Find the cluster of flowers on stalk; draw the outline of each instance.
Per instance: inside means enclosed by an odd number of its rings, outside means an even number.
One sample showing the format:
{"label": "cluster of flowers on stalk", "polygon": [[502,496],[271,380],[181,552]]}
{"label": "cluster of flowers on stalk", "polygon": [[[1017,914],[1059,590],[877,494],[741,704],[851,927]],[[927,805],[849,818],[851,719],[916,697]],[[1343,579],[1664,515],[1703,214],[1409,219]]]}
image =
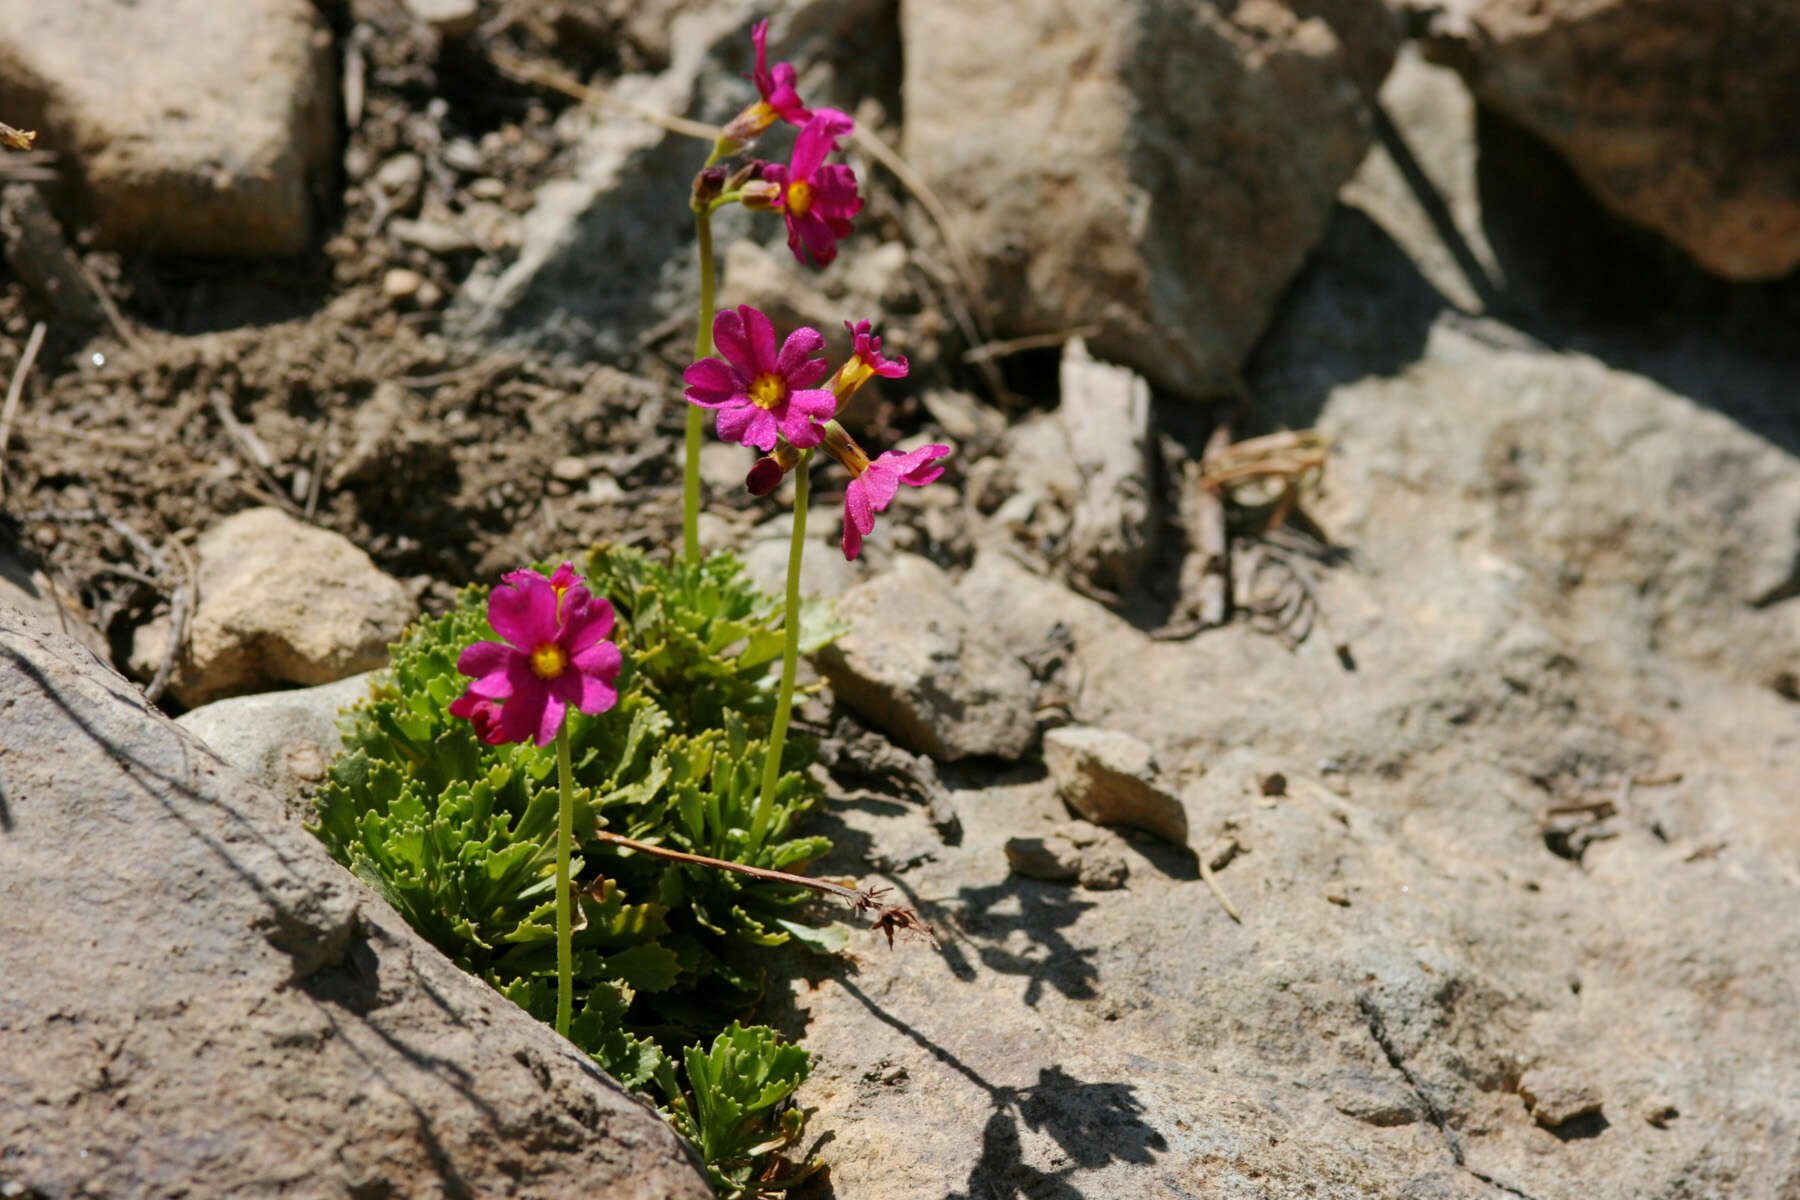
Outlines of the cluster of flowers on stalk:
{"label": "cluster of flowers on stalk", "polygon": [[[801,101],[791,63],[768,64],[766,20],[752,30],[758,98],[721,129],[691,191],[701,275],[695,362],[683,373],[689,410],[685,451],[683,554],[689,564],[697,562],[698,465],[702,410],[712,409],[720,437],[762,451],[746,482],[756,496],[771,493],[790,472],[795,476],[794,530],[788,565],[782,673],[751,838],[757,842],[770,820],[794,689],[799,635],[799,583],[810,457],[820,447],[850,472],[841,547],[852,560],[901,485],[924,486],[941,476],[948,446],[932,445],[870,457],[838,422],[846,404],[869,379],[905,377],[905,357],[887,358],[869,320],[847,321],[852,354],[826,381],[825,336],[806,326],[779,341],[769,316],[747,304],[716,313],[711,214],[726,203],[782,213],[790,248],[802,265],[827,266],[863,204],[852,167],[825,161],[854,130],[851,117],[833,108],[809,109]],[[559,1032],[568,1033],[571,1009],[571,870],[573,785],[567,710],[598,714],[615,705],[622,655],[610,639],[614,610],[565,562],[553,574],[513,571],[489,597],[488,619],[503,641],[479,642],[464,649],[456,665],[472,682],[450,708],[487,745],[529,741],[540,747],[557,743],[559,806],[556,889]],[[597,840],[832,894],[873,919],[891,941],[895,931],[931,933],[910,908],[881,904],[874,894],[794,874],[683,854],[599,830]],[[785,165],[752,158],[729,171],[720,161],[739,157],[777,121],[799,127],[791,160]]]}
{"label": "cluster of flowers on stalk", "polygon": [[836,419],[855,392],[872,377],[901,378],[909,370],[905,358],[887,359],[867,320],[845,323],[852,339],[853,353],[822,387],[815,386],[828,367],[827,359],[815,356],[826,346],[822,333],[808,326],[795,330],[778,346],[772,321],[761,311],[747,305],[719,313],[713,325],[713,339],[724,358],[708,357],[693,363],[684,374],[688,402],[717,411],[716,426],[720,438],[765,451],[747,475],[747,489],[756,496],[773,492],[787,473],[804,463],[807,451],[820,447],[852,475],[846,492],[842,548],[847,559],[857,558],[863,538],[872,531],[876,513],[888,508],[901,483],[920,487],[941,477],[948,446],[931,444],[908,452],[887,451],[872,460]]}

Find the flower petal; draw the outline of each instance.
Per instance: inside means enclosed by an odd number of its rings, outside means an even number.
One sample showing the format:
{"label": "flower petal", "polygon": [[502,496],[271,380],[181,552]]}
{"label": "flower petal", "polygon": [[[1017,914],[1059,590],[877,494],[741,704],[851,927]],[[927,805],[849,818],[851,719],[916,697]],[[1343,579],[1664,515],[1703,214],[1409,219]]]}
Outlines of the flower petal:
{"label": "flower petal", "polygon": [[744,327],[744,311],[750,311],[747,305],[737,309],[724,309],[715,316],[713,328],[713,340],[720,353],[734,366],[744,373],[747,378],[755,375],[758,369],[756,365],[753,351]]}
{"label": "flower petal", "polygon": [[557,642],[573,657],[602,641],[614,627],[615,617],[612,605],[605,598],[591,598],[578,611],[565,607],[564,623]]}
{"label": "flower petal", "polygon": [[720,439],[769,451],[774,449],[778,426],[773,414],[754,405],[747,405],[739,408],[719,409],[716,426]]}
{"label": "flower petal", "polygon": [[484,641],[472,644],[462,651],[457,660],[458,671],[465,675],[478,678],[504,673],[510,664],[521,652],[504,643]]}
{"label": "flower petal", "polygon": [[797,239],[803,245],[815,265],[822,268],[835,258],[837,237],[824,219],[815,211],[809,211],[805,216],[798,219],[787,213],[790,248],[804,265],[807,261],[796,244]]}
{"label": "flower petal", "polygon": [[875,512],[884,511],[891,503],[899,487],[899,475],[878,458],[857,481],[863,485],[864,502]]}
{"label": "flower petal", "polygon": [[734,397],[744,397],[740,402],[747,402],[746,381],[742,374],[718,359],[709,357],[691,364],[683,373],[684,382],[688,385],[684,395],[687,400],[702,407],[715,408],[731,402]]}
{"label": "flower petal", "polygon": [[534,572],[514,572],[506,584],[494,589],[489,598],[488,619],[494,629],[515,646],[529,650],[555,637],[557,610],[557,596],[549,581]]}
{"label": "flower petal", "polygon": [[894,472],[899,481],[912,486],[923,486],[934,481],[944,473],[944,467],[935,462],[951,453],[947,445],[931,444],[905,452],[888,451],[875,461]]}
{"label": "flower petal", "polygon": [[602,641],[581,650],[571,657],[570,663],[576,671],[590,675],[609,685],[616,679],[623,666],[623,655],[617,645],[609,641]]}
{"label": "flower petal", "polygon": [[738,310],[743,320],[745,332],[752,351],[755,364],[752,373],[756,375],[777,372],[777,343],[773,324],[763,312],[748,305],[741,305]]}
{"label": "flower petal", "polygon": [[790,162],[794,180],[810,180],[827,155],[837,148],[839,138],[848,134],[854,126],[853,119],[839,110],[827,108],[817,110],[798,135]]}
{"label": "flower petal", "polygon": [[812,357],[825,347],[825,338],[818,330],[804,326],[793,331],[782,345],[775,362],[775,371],[787,381],[789,387],[797,387],[812,383],[823,373],[827,365],[825,359]]}

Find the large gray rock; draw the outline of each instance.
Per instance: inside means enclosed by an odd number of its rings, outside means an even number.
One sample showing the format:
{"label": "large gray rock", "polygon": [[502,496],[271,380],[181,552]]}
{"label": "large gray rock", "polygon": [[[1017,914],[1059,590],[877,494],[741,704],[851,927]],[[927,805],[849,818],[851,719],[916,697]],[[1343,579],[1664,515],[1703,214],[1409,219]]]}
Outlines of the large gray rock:
{"label": "large gray rock", "polygon": [[278,795],[291,813],[307,823],[316,819],[306,797],[324,779],[334,758],[342,748],[342,735],[338,722],[341,712],[369,696],[372,672],[316,687],[228,698],[196,708],[176,718],[175,723],[203,742],[224,761]]}
{"label": "large gray rock", "polygon": [[988,630],[971,622],[944,573],[926,559],[898,554],[890,571],[848,590],[837,603],[837,611],[852,630],[813,656],[837,698],[904,747],[944,762],[979,756],[1017,759],[1029,749],[1038,733],[1033,711],[1035,688],[1031,673],[1020,659],[993,644]]}
{"label": "large gray rock", "polygon": [[[331,682],[380,666],[415,610],[411,596],[399,582],[381,572],[364,552],[339,534],[299,522],[272,507],[239,512],[207,531],[196,544],[198,599],[177,662],[170,692],[190,707],[222,697],[288,683],[313,685]],[[139,629],[132,654],[133,668],[147,676],[163,658],[171,627],[166,617]]]}
{"label": "large gray rock", "polygon": [[83,223],[91,220],[101,245],[137,251],[215,254],[292,255],[306,249],[313,232],[313,201],[330,169],[337,107],[333,92],[329,29],[309,0],[148,0],[128,5],[92,0],[47,5],[30,0],[0,0],[0,106],[9,121],[40,131],[39,146],[71,157]]}
{"label": "large gray rock", "polygon": [[1361,160],[1370,138],[1358,81],[1384,74],[1396,41],[1383,0],[1347,0],[1323,7],[1357,29],[1355,61],[1326,21],[1273,0],[1224,5],[1158,0],[1072,5],[1043,0],[968,5],[959,0],[907,0],[900,9],[906,73],[904,153],[951,212],[953,235],[973,261],[974,286],[1001,335],[1040,334],[1098,324],[1091,343],[1098,356],[1131,366],[1157,383],[1191,394],[1227,383],[1242,364],[1286,287],[1323,233],[1338,188]]}
{"label": "large gray rock", "polygon": [[1800,10],[1791,4],[1693,3],[1688,0],[1408,0],[1408,5],[1429,15],[1428,51],[1462,70],[1479,98],[1556,147],[1601,202],[1614,212],[1671,240],[1708,270],[1733,280],[1774,279],[1800,267],[1800,158],[1794,151],[1792,114],[1800,107]]}
{"label": "large gray rock", "polygon": [[0,617],[0,870],[8,886],[0,920],[0,1106],[0,1192],[27,1196],[318,1195],[711,1197],[703,1175],[670,1129],[576,1050],[421,941],[375,893],[336,864],[271,795],[220,763],[200,743],[147,708],[130,686],[43,624],[9,613]]}

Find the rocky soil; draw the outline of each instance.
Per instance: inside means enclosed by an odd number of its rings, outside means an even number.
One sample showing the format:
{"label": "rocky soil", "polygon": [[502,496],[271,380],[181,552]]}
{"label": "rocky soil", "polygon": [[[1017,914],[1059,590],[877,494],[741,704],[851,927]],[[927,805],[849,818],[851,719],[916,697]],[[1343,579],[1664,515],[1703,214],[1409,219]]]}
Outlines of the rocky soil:
{"label": "rocky soil", "polygon": [[[802,1101],[830,1168],[808,1194],[847,1197],[1789,1197],[1800,1195],[1800,291],[1800,159],[1770,121],[1793,86],[1773,8],[1510,0],[1134,0],[1113,7],[783,0],[773,30],[809,97],[855,110],[867,139],[850,148],[870,201],[838,265],[803,273],[769,224],[723,224],[723,298],[828,330],[867,314],[914,371],[859,398],[858,437],[954,446],[947,480],[897,499],[854,564],[836,552],[842,483],[821,472],[804,579],[856,623],[813,667],[825,686],[802,712],[832,781],[827,872],[887,883],[937,927],[938,948],[861,939],[837,961],[779,951],[764,1014],[815,1054]],[[330,717],[402,622],[523,561],[603,538],[664,547],[679,524],[678,401],[695,289],[684,199],[699,145],[620,109],[578,103],[552,82],[577,79],[660,111],[722,121],[746,99],[750,8],[733,3],[150,3],[0,4],[0,121],[39,132],[39,152],[0,157],[0,376],[17,382],[1,416],[0,869],[16,884],[0,924],[0,1191],[29,1196],[205,1194],[477,1195],[691,1194],[699,1177],[659,1124],[456,976],[307,838],[296,819],[333,748]],[[786,551],[783,501],[743,495],[747,453],[709,445],[707,535],[773,584]],[[1230,441],[1308,430],[1239,460],[1259,477],[1216,498],[1200,481]]]}

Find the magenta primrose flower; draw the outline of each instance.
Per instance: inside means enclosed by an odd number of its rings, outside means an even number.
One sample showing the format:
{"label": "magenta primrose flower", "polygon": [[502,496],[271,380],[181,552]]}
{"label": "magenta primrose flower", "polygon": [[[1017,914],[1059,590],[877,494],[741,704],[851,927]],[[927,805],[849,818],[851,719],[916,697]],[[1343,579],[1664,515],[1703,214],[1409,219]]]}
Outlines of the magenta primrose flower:
{"label": "magenta primrose flower", "polygon": [[825,157],[838,147],[838,139],[855,127],[851,118],[835,109],[820,109],[798,135],[790,165],[770,164],[762,170],[762,180],[780,189],[771,205],[782,212],[787,225],[789,248],[804,266],[809,258],[820,268],[832,261],[837,251],[836,242],[851,233],[851,220],[863,207],[854,172],[847,164],[824,164]]}
{"label": "magenta primrose flower", "polygon": [[614,684],[622,665],[622,654],[607,638],[615,623],[612,607],[606,599],[593,597],[567,562],[550,578],[529,570],[508,573],[489,598],[488,621],[506,642],[477,642],[464,650],[457,661],[458,671],[473,678],[464,696],[452,705],[451,713],[471,719],[478,737],[489,744],[530,741],[541,747],[555,738],[570,706],[594,715],[611,708],[618,701]]}
{"label": "magenta primrose flower", "polygon": [[717,313],[713,328],[714,341],[725,361],[711,356],[694,363],[683,372],[688,402],[717,411],[716,428],[721,439],[771,452],[779,435],[798,448],[817,446],[822,433],[815,421],[831,419],[838,404],[832,391],[811,387],[827,369],[826,359],[813,356],[826,345],[822,334],[806,326],[793,331],[777,351],[774,327],[766,314],[748,305]]}
{"label": "magenta primrose flower", "polygon": [[[931,483],[943,474],[945,468],[935,462],[950,453],[949,446],[932,444],[908,452],[886,451],[871,463],[858,448],[852,458],[839,458],[854,476],[846,491],[842,547],[847,561],[858,557],[863,538],[873,530],[876,512],[886,511],[901,483],[916,487]],[[860,472],[852,459],[860,457],[863,465]]]}
{"label": "magenta primrose flower", "polygon": [[871,333],[872,323],[865,319],[854,323],[847,320],[843,323],[853,338],[853,354],[833,376],[828,385],[836,396],[840,408],[870,378],[877,375],[890,379],[904,377],[908,372],[908,362],[904,356],[891,360],[881,354],[881,339]]}
{"label": "magenta primrose flower", "polygon": [[760,98],[746,107],[721,130],[721,139],[738,147],[750,144],[779,119],[803,127],[815,114],[801,102],[796,86],[797,76],[794,66],[786,62],[776,63],[772,69],[768,66],[766,45],[769,22],[764,19],[753,27],[751,36],[755,50],[755,69],[751,77],[757,88]]}

